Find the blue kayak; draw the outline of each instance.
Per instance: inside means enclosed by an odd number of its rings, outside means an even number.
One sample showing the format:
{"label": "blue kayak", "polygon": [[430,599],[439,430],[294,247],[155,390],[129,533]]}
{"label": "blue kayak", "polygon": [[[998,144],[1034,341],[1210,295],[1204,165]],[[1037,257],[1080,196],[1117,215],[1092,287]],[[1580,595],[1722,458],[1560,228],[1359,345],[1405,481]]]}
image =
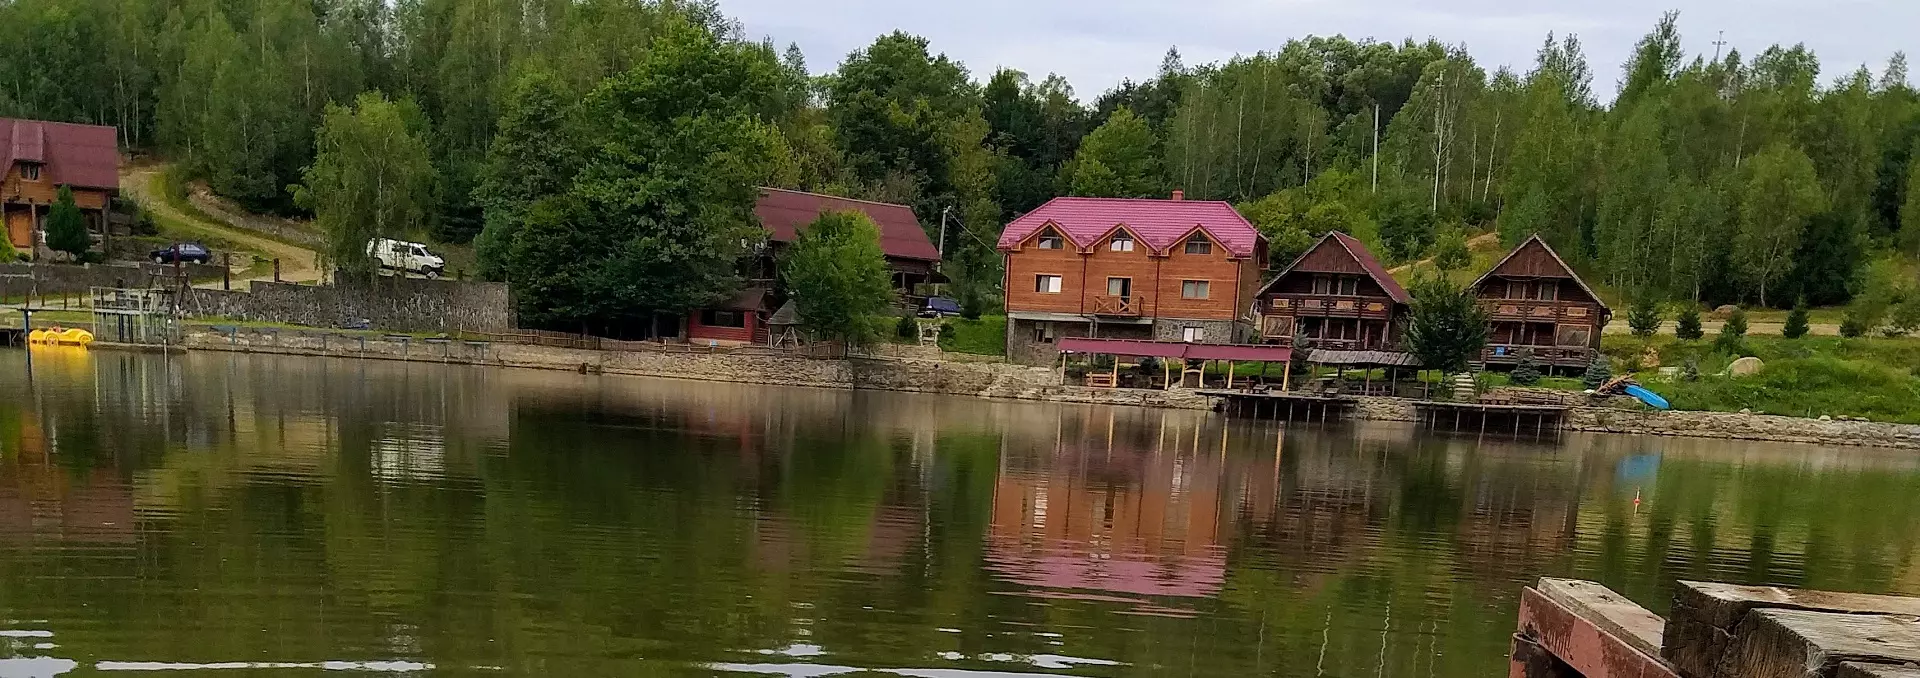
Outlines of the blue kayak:
{"label": "blue kayak", "polygon": [[1626,386],[1624,390],[1626,394],[1636,398],[1650,406],[1662,410],[1671,410],[1670,404],[1662,397],[1640,386],[1631,384]]}

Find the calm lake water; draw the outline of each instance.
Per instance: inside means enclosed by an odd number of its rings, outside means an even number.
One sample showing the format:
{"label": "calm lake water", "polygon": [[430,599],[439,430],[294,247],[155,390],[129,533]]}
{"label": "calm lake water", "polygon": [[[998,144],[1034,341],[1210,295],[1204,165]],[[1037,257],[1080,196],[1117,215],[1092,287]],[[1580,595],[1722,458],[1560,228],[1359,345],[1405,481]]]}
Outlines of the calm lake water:
{"label": "calm lake water", "polygon": [[1594,578],[1661,612],[1676,577],[1920,595],[1920,455],[1882,451],[1579,435],[1546,441],[1444,437],[1391,425],[1283,426],[1200,413],[729,385],[396,363],[231,355],[37,354],[0,350],[0,677],[111,675],[305,676],[310,675],[886,675],[943,678],[1042,676],[1502,676],[1520,588],[1543,575]]}

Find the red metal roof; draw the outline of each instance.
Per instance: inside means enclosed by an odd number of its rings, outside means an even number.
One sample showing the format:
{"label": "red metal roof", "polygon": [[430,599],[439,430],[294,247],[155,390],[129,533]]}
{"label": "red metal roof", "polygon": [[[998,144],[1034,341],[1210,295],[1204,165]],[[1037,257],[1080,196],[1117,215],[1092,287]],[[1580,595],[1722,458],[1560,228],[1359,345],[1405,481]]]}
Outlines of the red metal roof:
{"label": "red metal roof", "polygon": [[1291,349],[1286,347],[1255,345],[1221,345],[1150,341],[1083,338],[1061,338],[1058,345],[1061,352],[1141,357],[1173,358],[1203,360],[1265,361],[1285,362],[1291,359]]}
{"label": "red metal roof", "polygon": [[1228,203],[1216,201],[1059,197],[1007,224],[998,242],[999,249],[1011,250],[1041,228],[1053,225],[1078,246],[1086,247],[1105,236],[1117,226],[1124,226],[1156,252],[1165,253],[1197,229],[1204,231],[1236,257],[1253,257],[1261,240],[1260,232]]}
{"label": "red metal roof", "polygon": [[826,211],[850,211],[864,213],[880,228],[883,252],[890,257],[939,262],[940,255],[909,206],[866,201],[784,189],[762,188],[754,211],[774,241],[786,243],[794,240],[799,229],[811,223]]}
{"label": "red metal roof", "polygon": [[9,170],[17,161],[45,164],[41,179],[54,183],[86,188],[113,189],[118,187],[119,154],[117,144],[117,130],[113,127],[0,118],[0,173]]}

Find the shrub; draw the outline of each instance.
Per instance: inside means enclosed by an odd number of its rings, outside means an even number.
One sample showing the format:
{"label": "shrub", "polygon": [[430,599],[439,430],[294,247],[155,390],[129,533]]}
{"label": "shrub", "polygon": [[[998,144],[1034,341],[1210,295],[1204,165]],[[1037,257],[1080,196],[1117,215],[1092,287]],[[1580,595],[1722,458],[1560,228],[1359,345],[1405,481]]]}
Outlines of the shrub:
{"label": "shrub", "polygon": [[1652,336],[1657,332],[1662,320],[1657,304],[1650,295],[1644,295],[1633,301],[1630,307],[1628,322],[1633,335],[1644,338]]}
{"label": "shrub", "polygon": [[1786,319],[1782,334],[1787,339],[1798,339],[1808,334],[1809,330],[1809,324],[1808,320],[1809,312],[1806,299],[1803,295],[1798,300]]}
{"label": "shrub", "polygon": [[1512,384],[1522,386],[1533,386],[1539,383],[1542,376],[1531,349],[1522,348],[1519,352],[1518,363],[1509,376],[1509,380]]}
{"label": "shrub", "polygon": [[3,240],[0,240],[0,264],[11,263],[21,258],[19,254],[13,248],[11,244]]}
{"label": "shrub", "polygon": [[1584,387],[1589,390],[1597,390],[1613,377],[1610,360],[1605,354],[1596,353],[1587,368],[1583,380]]}
{"label": "shrub", "polygon": [[1699,340],[1704,336],[1698,307],[1692,304],[1687,304],[1678,315],[1676,323],[1676,337],[1682,340],[1689,341]]}
{"label": "shrub", "polygon": [[1715,341],[1715,349],[1729,353],[1739,353],[1744,351],[1744,341],[1748,326],[1746,314],[1743,308],[1736,307],[1723,325],[1720,332]]}
{"label": "shrub", "polygon": [[46,229],[46,244],[50,249],[67,253],[76,261],[83,261],[86,253],[92,248],[91,238],[88,233],[83,215],[75,202],[71,189],[62,185],[58,190],[56,201],[48,213]]}
{"label": "shrub", "polygon": [[1681,380],[1687,382],[1696,382],[1700,379],[1699,363],[1697,358],[1690,356],[1685,359],[1682,365],[1679,375]]}
{"label": "shrub", "polygon": [[1849,338],[1858,338],[1863,336],[1868,332],[1869,323],[1858,309],[1849,308],[1845,313],[1839,327],[1839,332],[1842,337]]}
{"label": "shrub", "polygon": [[897,337],[901,339],[911,340],[918,338],[918,327],[917,323],[913,317],[901,317],[896,324],[895,331]]}

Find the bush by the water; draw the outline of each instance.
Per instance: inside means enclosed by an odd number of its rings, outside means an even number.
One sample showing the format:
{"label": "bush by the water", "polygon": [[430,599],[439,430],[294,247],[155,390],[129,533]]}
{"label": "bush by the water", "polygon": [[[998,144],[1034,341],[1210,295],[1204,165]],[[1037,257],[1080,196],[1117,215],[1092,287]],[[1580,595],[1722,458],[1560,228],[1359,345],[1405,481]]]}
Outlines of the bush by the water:
{"label": "bush by the water", "polygon": [[1534,386],[1540,382],[1542,375],[1531,349],[1521,349],[1518,361],[1515,367],[1509,375],[1509,380],[1512,384],[1522,386]]}
{"label": "bush by the water", "polygon": [[1603,353],[1596,353],[1587,368],[1583,381],[1585,388],[1589,390],[1597,390],[1613,377],[1611,363],[1607,355]]}

